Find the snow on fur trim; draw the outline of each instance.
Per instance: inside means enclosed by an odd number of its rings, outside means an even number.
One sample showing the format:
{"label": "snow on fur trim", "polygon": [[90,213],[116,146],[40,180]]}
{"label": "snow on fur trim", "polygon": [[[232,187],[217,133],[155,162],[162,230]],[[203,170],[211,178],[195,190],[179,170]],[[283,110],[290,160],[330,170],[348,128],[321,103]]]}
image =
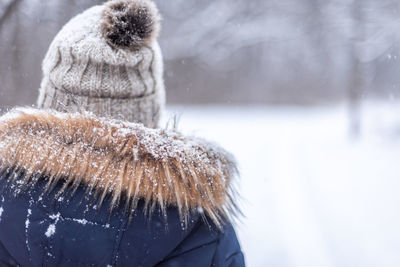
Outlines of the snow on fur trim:
{"label": "snow on fur trim", "polygon": [[103,22],[102,24],[103,34],[107,41],[112,47],[119,48],[139,49],[144,46],[149,44],[158,37],[160,26],[160,17],[159,12],[155,4],[149,0],[114,0],[107,3],[103,12]]}
{"label": "snow on fur trim", "polygon": [[46,191],[51,191],[57,183],[63,182],[62,188],[56,197],[71,189],[73,193],[80,185],[86,186],[88,194],[94,192],[100,206],[107,194],[112,195],[111,208],[122,203],[121,198],[125,199],[125,205],[130,211],[134,211],[139,200],[144,200],[146,213],[151,214],[157,206],[165,215],[166,207],[173,206],[178,208],[182,221],[186,224],[191,213],[202,211],[219,227],[227,220],[235,216],[238,210],[234,200],[235,191],[232,183],[237,171],[234,160],[229,153],[215,145],[194,137],[186,137],[176,132],[147,128],[139,124],[101,118],[88,114],[70,114],[27,108],[29,109],[15,109],[0,118],[0,170],[10,169],[25,174],[23,181],[9,181],[15,185],[22,185],[21,189],[29,188],[37,182],[37,177],[48,177]]}

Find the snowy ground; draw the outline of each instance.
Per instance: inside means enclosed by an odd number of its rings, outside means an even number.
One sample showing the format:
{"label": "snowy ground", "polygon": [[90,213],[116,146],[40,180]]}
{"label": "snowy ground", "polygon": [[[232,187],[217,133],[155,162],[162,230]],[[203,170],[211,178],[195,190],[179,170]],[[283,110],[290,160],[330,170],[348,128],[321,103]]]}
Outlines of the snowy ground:
{"label": "snowy ground", "polygon": [[180,115],[179,129],[184,132],[204,137],[218,142],[235,155],[240,165],[241,179],[242,208],[246,216],[236,228],[249,266],[302,266],[306,267],[321,266],[400,266],[400,103],[368,103],[363,106],[363,133],[360,139],[350,139],[347,130],[348,123],[345,105],[309,108],[191,107],[169,107],[169,116],[176,114]]}

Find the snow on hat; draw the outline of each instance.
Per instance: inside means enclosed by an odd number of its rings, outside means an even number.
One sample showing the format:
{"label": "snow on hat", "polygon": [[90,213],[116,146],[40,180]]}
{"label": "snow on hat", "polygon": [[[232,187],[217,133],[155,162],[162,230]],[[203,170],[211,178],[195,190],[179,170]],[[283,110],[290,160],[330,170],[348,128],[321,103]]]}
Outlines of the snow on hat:
{"label": "snow on hat", "polygon": [[114,0],[99,6],[95,6],[76,16],[65,25],[52,42],[43,62],[43,77],[39,93],[38,106],[42,108],[49,108],[61,111],[75,111],[82,108],[99,116],[121,119],[133,122],[140,122],[149,127],[157,127],[158,121],[165,102],[165,89],[164,89],[162,56],[157,40],[160,27],[160,15],[154,3],[149,0]]}

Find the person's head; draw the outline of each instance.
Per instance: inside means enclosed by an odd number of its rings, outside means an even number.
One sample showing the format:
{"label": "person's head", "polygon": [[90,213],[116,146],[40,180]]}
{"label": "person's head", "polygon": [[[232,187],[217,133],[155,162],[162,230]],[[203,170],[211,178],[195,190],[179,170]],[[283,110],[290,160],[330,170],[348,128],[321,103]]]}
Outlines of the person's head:
{"label": "person's head", "polygon": [[43,62],[43,78],[39,92],[38,104],[39,108],[49,108],[61,111],[76,111],[82,109],[103,117],[108,117],[141,123],[149,127],[157,127],[158,121],[165,102],[165,95],[162,57],[157,39],[160,28],[160,15],[154,3],[149,0],[114,0],[99,6],[95,6],[76,16],[65,25],[52,42]]}

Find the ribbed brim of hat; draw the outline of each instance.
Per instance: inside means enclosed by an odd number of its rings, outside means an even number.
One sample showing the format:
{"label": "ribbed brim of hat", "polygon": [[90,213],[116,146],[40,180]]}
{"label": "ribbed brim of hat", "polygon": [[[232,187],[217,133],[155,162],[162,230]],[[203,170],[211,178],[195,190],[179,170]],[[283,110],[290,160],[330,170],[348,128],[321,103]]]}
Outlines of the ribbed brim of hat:
{"label": "ribbed brim of hat", "polygon": [[162,107],[162,103],[159,103],[160,97],[155,93],[148,95],[131,98],[118,98],[98,97],[77,95],[65,92],[64,90],[56,89],[51,90],[46,90],[46,93],[43,98],[39,101],[38,106],[41,108],[45,108],[54,109],[63,112],[78,112],[83,110],[88,111],[98,116],[112,118],[134,122],[143,123],[146,127],[157,128]]}

